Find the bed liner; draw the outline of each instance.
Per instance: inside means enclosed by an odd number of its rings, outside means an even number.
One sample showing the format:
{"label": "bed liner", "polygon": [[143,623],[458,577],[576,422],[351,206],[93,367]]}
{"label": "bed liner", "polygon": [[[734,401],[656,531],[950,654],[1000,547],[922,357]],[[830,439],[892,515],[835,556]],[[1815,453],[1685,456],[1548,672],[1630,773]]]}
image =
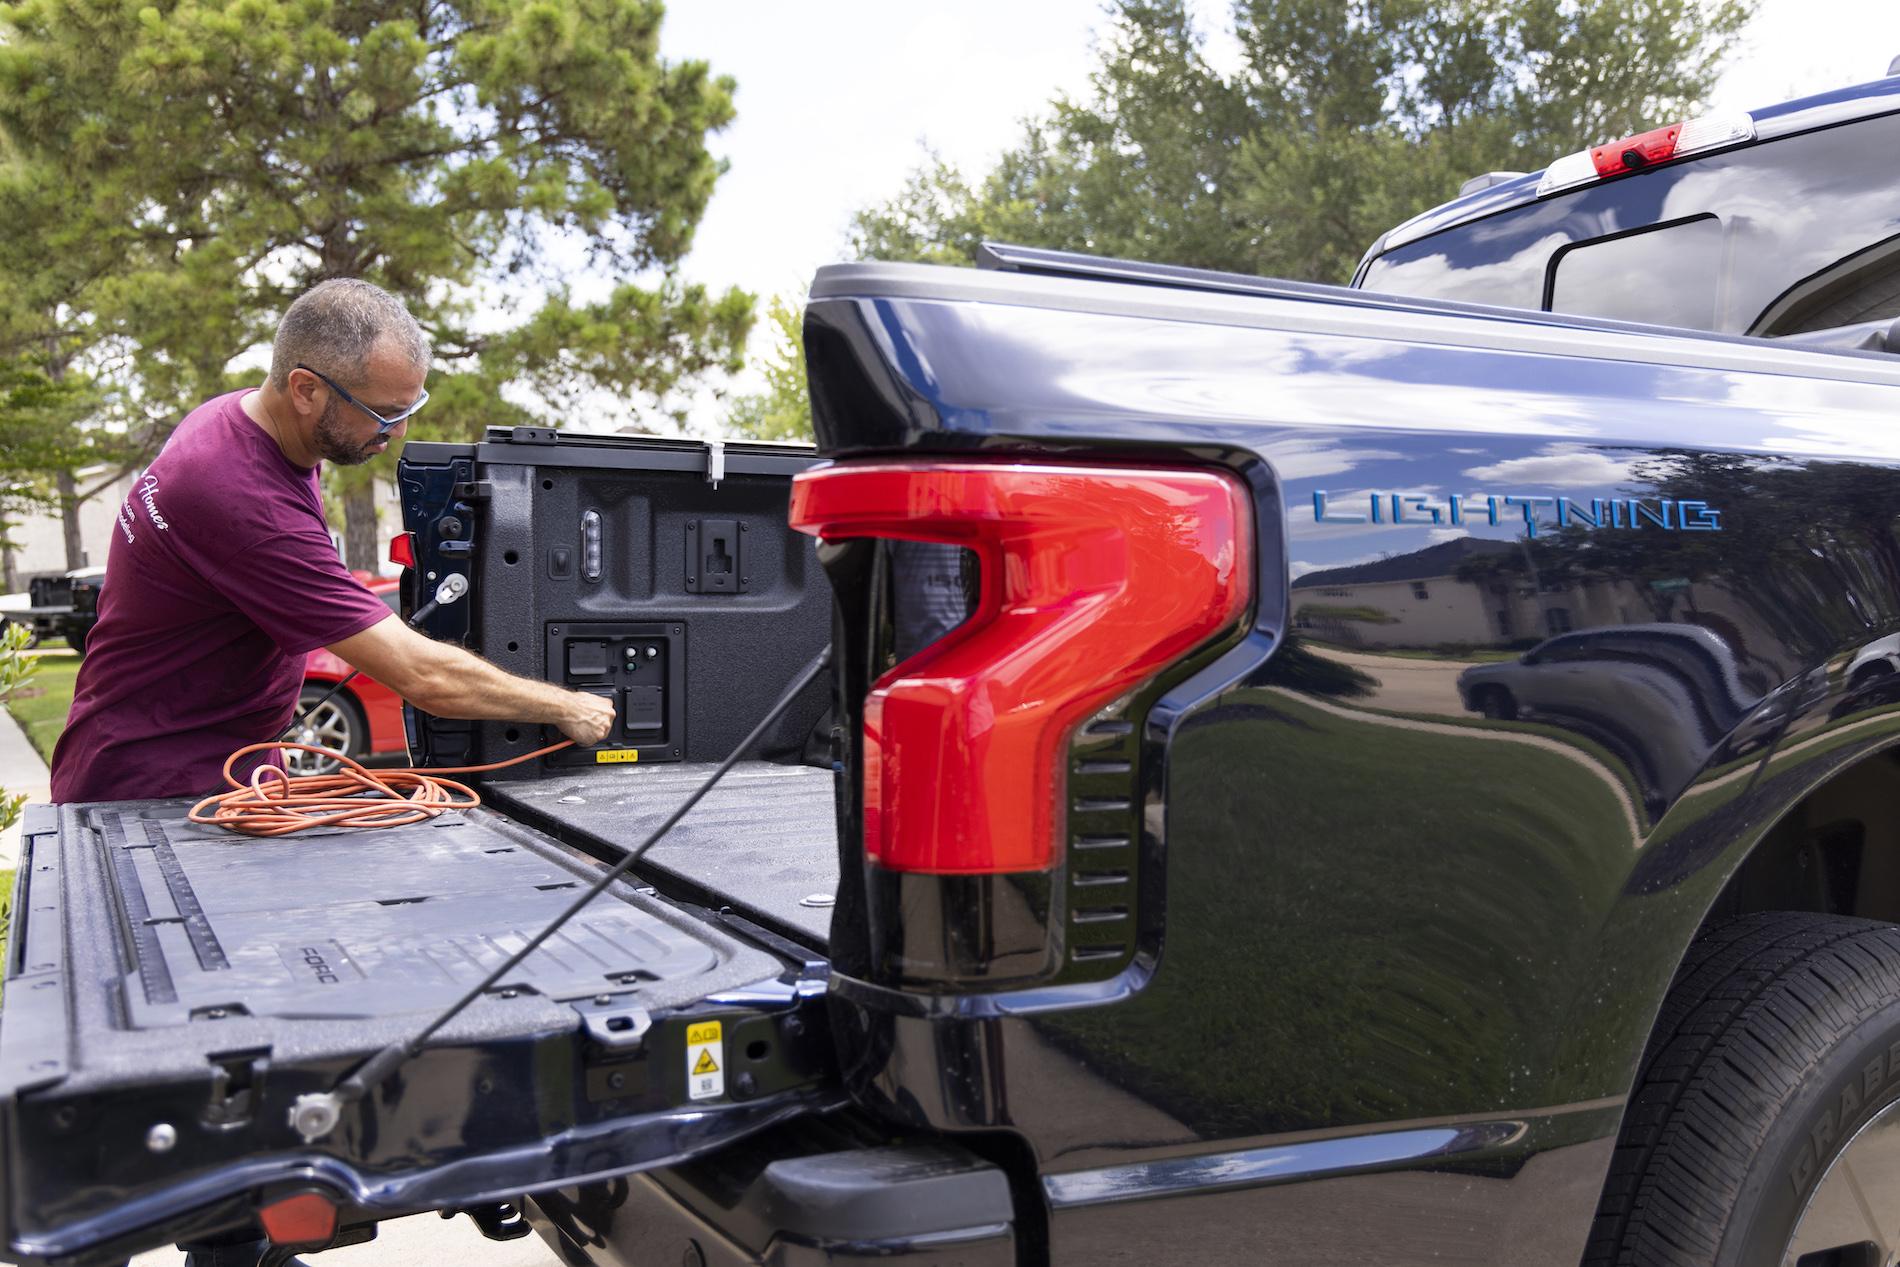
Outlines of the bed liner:
{"label": "bed liner", "polygon": [[[839,872],[833,771],[816,767],[748,761],[736,764],[708,796],[648,852],[636,869],[661,887],[732,909],[817,949],[826,947]],[[714,768],[713,763],[683,763],[623,771],[610,769],[552,772],[536,781],[490,783],[483,792],[496,807],[565,834],[580,834],[594,852],[611,862],[645,838]]]}

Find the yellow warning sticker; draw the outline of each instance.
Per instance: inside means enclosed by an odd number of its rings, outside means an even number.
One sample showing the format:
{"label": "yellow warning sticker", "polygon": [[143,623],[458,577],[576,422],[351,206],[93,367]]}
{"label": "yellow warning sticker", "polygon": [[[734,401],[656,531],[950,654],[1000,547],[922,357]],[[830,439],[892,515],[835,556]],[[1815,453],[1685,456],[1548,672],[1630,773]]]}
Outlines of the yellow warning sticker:
{"label": "yellow warning sticker", "polygon": [[689,1100],[716,1099],[724,1094],[722,1027],[720,1022],[712,1021],[689,1025],[686,1035],[686,1066]]}
{"label": "yellow warning sticker", "polygon": [[623,750],[602,750],[595,753],[596,763],[632,763],[638,761],[638,749],[625,749]]}

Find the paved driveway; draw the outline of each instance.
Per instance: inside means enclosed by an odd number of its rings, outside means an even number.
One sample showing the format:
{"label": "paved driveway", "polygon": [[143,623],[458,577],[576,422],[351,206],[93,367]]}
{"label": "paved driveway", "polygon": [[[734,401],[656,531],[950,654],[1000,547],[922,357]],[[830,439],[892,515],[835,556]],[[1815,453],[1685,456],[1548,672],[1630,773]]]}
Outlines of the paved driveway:
{"label": "paved driveway", "polygon": [[[46,765],[11,715],[0,706],[0,784],[10,794],[25,793],[30,804],[50,801],[50,775]],[[16,867],[20,843],[21,824],[17,823],[0,832],[0,869]]]}
{"label": "paved driveway", "polygon": [[[365,1244],[327,1251],[309,1258],[310,1267],[522,1267],[557,1267],[559,1261],[537,1234],[507,1242],[489,1242],[465,1215],[446,1221],[433,1213],[390,1221],[381,1225],[377,1240]],[[132,1258],[130,1267],[182,1267],[184,1256],[171,1247]]]}
{"label": "paved driveway", "polygon": [[1424,659],[1311,647],[1314,654],[1361,671],[1378,680],[1372,695],[1353,701],[1396,712],[1433,713],[1470,718],[1457,691],[1457,676],[1474,665],[1464,661]]}

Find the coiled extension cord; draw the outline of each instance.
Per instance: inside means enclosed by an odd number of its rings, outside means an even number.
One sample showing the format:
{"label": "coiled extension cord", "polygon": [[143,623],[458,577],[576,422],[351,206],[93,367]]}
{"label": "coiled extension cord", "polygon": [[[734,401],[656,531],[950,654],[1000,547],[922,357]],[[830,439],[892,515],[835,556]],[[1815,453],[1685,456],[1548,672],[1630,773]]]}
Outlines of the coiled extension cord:
{"label": "coiled extension cord", "polygon": [[[329,749],[285,741],[251,744],[230,754],[222,772],[232,790],[197,801],[189,813],[190,821],[257,837],[276,837],[321,827],[391,828],[429,820],[449,810],[465,810],[480,806],[480,798],[470,787],[443,775],[483,773],[519,764],[573,745],[569,739],[508,760],[477,766],[423,769],[405,767],[373,770]],[[253,772],[249,784],[238,782],[231,770],[248,754],[272,750],[298,750],[338,759],[343,767],[328,774],[292,775],[277,765],[263,765]]]}

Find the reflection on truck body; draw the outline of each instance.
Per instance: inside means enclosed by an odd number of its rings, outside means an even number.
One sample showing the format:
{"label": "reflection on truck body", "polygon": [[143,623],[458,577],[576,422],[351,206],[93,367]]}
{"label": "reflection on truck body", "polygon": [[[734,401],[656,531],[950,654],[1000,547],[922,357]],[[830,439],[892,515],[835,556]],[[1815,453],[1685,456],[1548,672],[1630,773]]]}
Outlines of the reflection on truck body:
{"label": "reflection on truck body", "polygon": [[1626,760],[1652,805],[1667,805],[1676,798],[1721,744],[1763,698],[1745,685],[1728,643],[1715,631],[1689,624],[1638,624],[1566,634],[1546,640],[1514,662],[1478,665],[1459,674],[1458,689],[1467,709],[1498,720],[1527,716],[1580,731]]}

